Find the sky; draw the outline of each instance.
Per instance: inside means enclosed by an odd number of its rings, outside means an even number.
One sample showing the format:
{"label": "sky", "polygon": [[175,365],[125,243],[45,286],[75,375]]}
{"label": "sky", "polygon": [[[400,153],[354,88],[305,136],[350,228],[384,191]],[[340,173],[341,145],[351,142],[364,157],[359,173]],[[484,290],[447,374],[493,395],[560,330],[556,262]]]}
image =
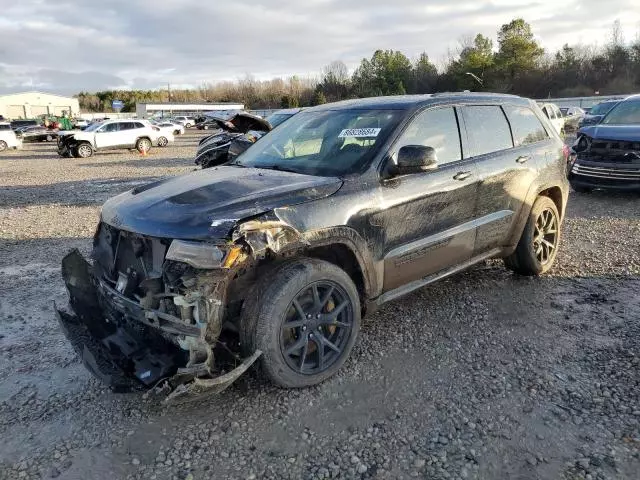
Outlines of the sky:
{"label": "sky", "polygon": [[0,0],[0,94],[28,90],[42,90],[65,94],[121,88],[160,88],[171,82],[172,88],[192,87],[223,80],[232,80],[248,75],[261,79],[292,75],[317,76],[324,66],[335,60],[343,60],[351,70],[377,49],[400,50],[412,59],[425,50],[435,64],[442,63],[448,52],[454,50],[462,37],[481,33],[495,40],[497,29],[514,18],[521,17],[531,24],[536,37],[547,51],[554,51],[566,43],[605,44],[609,39],[613,21],[620,20],[625,40],[634,40],[640,31],[640,0],[392,0],[232,0],[225,2],[217,0]]}

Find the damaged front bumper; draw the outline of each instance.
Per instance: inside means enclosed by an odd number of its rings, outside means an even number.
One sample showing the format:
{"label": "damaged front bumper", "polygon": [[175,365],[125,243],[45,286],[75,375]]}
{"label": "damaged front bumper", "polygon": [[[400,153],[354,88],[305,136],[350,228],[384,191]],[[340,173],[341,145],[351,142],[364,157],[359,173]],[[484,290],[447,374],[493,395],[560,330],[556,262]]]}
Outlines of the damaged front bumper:
{"label": "damaged front bumper", "polygon": [[261,352],[257,351],[245,359],[234,358],[235,367],[226,372],[215,369],[214,351],[221,329],[224,306],[220,299],[208,298],[207,316],[209,320],[208,324],[188,323],[166,312],[146,307],[123,294],[93,273],[93,267],[75,249],[62,260],[62,273],[70,298],[72,313],[56,308],[57,316],[63,331],[89,371],[117,392],[141,390],[157,387],[169,394],[164,401],[171,401],[195,395],[220,392],[229,386],[259,358]]}

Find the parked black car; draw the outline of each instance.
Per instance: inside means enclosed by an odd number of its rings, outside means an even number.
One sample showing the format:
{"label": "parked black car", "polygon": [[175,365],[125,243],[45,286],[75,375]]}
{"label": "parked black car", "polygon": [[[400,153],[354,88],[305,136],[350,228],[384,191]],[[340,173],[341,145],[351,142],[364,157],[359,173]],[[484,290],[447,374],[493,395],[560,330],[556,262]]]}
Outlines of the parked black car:
{"label": "parked black car", "polygon": [[619,103],[596,125],[580,129],[573,149],[576,154],[570,163],[569,176],[570,183],[574,190],[581,192],[588,192],[596,188],[628,190],[640,190],[640,96],[632,96]]}
{"label": "parked black car", "polygon": [[9,123],[11,123],[11,127],[14,131],[20,128],[22,128],[32,126],[39,126],[40,124],[37,120],[33,119],[27,119],[25,120],[14,120]]}
{"label": "parked black car", "polygon": [[[277,386],[305,388],[333,375],[347,359],[358,336],[362,316],[382,304],[489,258],[503,257],[508,268],[522,275],[538,275],[550,270],[556,257],[568,194],[566,167],[568,150],[534,102],[514,96],[466,93],[360,99],[315,107],[301,112],[261,139],[233,163],[142,186],[109,200],[103,207],[95,237],[91,265],[75,250],[63,259],[62,270],[74,313],[58,310],[61,326],[90,371],[117,390],[151,387],[160,383],[173,390],[171,397],[221,390],[259,359],[265,373]],[[231,351],[233,361],[222,376],[219,352]]]}
{"label": "parked black car", "polygon": [[254,115],[241,112],[228,121],[218,120],[216,133],[202,138],[199,143],[195,163],[203,168],[210,168],[233,160],[266,134],[273,129],[301,111],[300,107],[291,109],[278,110],[265,119]]}
{"label": "parked black car", "polygon": [[578,126],[581,127],[598,124],[610,110],[616,106],[619,102],[619,100],[614,100],[612,101],[605,101],[598,104],[591,108],[580,120]]}
{"label": "parked black car", "polygon": [[20,128],[16,133],[17,137],[22,139],[23,143],[46,142],[51,142],[56,140],[58,136],[57,131],[49,129],[43,126],[32,126]]}
{"label": "parked black car", "polygon": [[215,132],[200,139],[195,159],[195,163],[203,168],[208,168],[225,163],[229,160],[228,154],[233,144],[235,155],[245,150],[259,138],[272,129],[271,125],[264,118],[245,112],[240,112],[228,120],[218,119],[212,119],[211,123],[215,122]]}

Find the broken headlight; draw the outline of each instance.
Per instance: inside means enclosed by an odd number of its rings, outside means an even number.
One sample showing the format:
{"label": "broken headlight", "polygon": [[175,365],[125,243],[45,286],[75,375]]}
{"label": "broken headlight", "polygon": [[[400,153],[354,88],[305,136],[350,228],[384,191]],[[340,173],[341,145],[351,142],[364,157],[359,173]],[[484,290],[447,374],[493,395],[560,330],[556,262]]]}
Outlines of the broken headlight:
{"label": "broken headlight", "polygon": [[217,246],[201,242],[197,242],[178,240],[173,240],[166,254],[166,259],[186,263],[196,268],[205,269],[209,269],[220,268],[225,257],[225,252]]}
{"label": "broken headlight", "polygon": [[242,251],[242,247],[236,245],[232,246],[228,249],[223,249],[218,246],[201,242],[197,242],[180,240],[173,240],[166,254],[166,259],[185,263],[195,268],[204,269],[231,268],[239,258]]}

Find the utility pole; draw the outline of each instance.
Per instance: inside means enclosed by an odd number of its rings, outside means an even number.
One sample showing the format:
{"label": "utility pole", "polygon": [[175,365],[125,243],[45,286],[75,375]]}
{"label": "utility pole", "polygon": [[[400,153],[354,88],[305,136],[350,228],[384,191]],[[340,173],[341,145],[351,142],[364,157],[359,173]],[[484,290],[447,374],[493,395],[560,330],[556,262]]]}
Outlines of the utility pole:
{"label": "utility pole", "polygon": [[170,83],[167,83],[168,95],[168,102],[171,102],[171,92]]}

